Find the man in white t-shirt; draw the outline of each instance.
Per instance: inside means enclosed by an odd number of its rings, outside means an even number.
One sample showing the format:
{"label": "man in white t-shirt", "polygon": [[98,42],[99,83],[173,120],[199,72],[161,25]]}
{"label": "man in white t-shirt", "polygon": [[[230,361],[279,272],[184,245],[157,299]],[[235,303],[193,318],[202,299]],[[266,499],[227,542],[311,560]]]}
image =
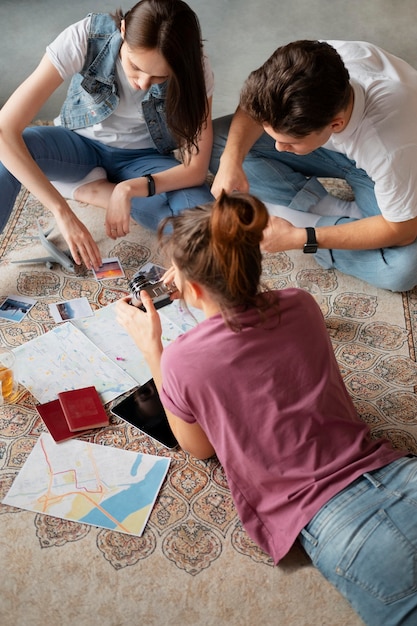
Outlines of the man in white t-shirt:
{"label": "man in white t-shirt", "polygon": [[[334,268],[377,286],[394,291],[409,290],[417,284],[417,71],[402,60],[369,43],[336,41],[298,41],[278,48],[262,66],[250,74],[242,90],[239,107],[234,115],[215,121],[215,144],[211,166],[216,175],[212,190],[216,197],[221,189],[245,191],[249,189],[267,203],[271,216],[264,238],[263,250],[271,252],[296,249],[313,254],[321,267]],[[353,189],[355,201],[350,203],[331,197],[319,181],[321,177],[344,178]]]}

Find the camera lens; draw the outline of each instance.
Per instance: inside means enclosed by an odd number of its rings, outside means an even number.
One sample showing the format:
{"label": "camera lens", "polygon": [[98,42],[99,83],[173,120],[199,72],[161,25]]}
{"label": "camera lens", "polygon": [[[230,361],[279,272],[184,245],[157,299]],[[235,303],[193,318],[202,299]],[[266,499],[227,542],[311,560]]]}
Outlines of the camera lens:
{"label": "camera lens", "polygon": [[129,283],[129,287],[131,294],[131,304],[135,306],[139,306],[142,304],[140,298],[140,291],[145,288],[149,284],[144,275],[140,274],[138,276],[134,276]]}

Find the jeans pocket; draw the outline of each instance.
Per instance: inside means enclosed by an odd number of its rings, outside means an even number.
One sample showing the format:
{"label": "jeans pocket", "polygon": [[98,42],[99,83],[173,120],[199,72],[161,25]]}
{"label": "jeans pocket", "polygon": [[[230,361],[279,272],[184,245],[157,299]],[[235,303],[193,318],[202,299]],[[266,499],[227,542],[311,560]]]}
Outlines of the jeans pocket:
{"label": "jeans pocket", "polygon": [[356,534],[336,566],[336,574],[345,578],[363,589],[385,604],[391,603],[416,592],[417,587],[416,583],[417,559],[415,547],[392,521],[384,510],[380,510],[377,514],[370,519],[360,529]]}

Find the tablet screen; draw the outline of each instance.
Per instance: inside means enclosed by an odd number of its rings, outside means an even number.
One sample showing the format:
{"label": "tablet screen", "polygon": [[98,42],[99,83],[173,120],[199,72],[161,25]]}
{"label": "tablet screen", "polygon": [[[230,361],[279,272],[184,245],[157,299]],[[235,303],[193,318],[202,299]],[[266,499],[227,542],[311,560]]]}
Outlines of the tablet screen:
{"label": "tablet screen", "polygon": [[111,412],[128,423],[134,426],[168,448],[172,449],[178,445],[177,441],[170,428],[166,414],[161,402],[155,385],[152,378],[131,394],[112,407]]}

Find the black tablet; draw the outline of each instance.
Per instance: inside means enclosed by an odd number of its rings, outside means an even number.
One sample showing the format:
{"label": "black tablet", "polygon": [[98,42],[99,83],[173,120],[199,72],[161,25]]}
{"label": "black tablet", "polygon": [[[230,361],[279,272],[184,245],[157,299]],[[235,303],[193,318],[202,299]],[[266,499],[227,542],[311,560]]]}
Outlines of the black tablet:
{"label": "black tablet", "polygon": [[111,412],[116,416],[121,418],[141,431],[165,446],[170,449],[175,448],[178,443],[171,430],[168,420],[153,379],[151,379],[112,407]]}

